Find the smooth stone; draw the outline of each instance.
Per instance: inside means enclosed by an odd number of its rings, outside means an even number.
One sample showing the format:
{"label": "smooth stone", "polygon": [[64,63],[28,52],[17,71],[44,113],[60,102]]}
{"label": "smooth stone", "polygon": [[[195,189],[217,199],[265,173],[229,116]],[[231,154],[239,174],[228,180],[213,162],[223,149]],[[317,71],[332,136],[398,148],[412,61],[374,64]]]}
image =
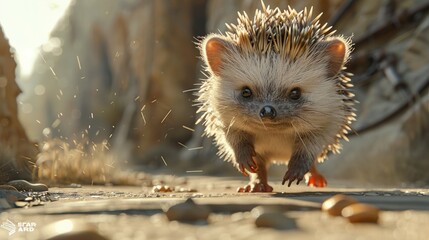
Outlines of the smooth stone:
{"label": "smooth stone", "polygon": [[109,239],[99,233],[96,225],[84,221],[73,219],[64,219],[66,220],[61,220],[50,224],[46,226],[42,229],[42,233],[43,239],[52,240],[72,240],[76,239],[83,240],[107,240]]}
{"label": "smooth stone", "polygon": [[31,183],[25,180],[14,180],[7,183],[10,185],[14,187],[19,191],[28,191],[39,192],[48,191],[48,187],[44,184],[38,183]]}
{"label": "smooth stone", "polygon": [[342,194],[338,194],[329,198],[323,202],[322,207],[322,211],[326,211],[329,215],[334,216],[341,216],[341,213],[344,208],[352,204],[357,203],[357,200],[351,197]]}
{"label": "smooth stone", "polygon": [[172,206],[165,212],[167,217],[170,221],[174,221],[175,220],[185,222],[206,221],[211,212],[209,208],[208,207],[199,205],[194,203],[194,201],[190,198],[185,201],[185,202],[177,204]]}
{"label": "smooth stone", "polygon": [[259,215],[255,220],[255,225],[259,228],[272,228],[282,230],[290,230],[297,229],[297,225],[294,219],[288,217],[284,214],[277,212],[264,212]]}
{"label": "smooth stone", "polygon": [[346,218],[352,223],[377,223],[379,218],[379,214],[380,210],[376,207],[371,205],[360,203],[356,203],[345,207],[342,211],[342,216]]}

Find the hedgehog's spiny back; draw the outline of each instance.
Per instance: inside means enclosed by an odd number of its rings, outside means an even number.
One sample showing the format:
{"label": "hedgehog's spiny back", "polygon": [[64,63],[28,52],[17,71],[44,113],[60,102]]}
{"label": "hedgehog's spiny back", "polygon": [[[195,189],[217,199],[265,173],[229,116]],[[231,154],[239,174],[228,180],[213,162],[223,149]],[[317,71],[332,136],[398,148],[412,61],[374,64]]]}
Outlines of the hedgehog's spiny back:
{"label": "hedgehog's spiny back", "polygon": [[304,53],[308,51],[313,44],[323,39],[332,35],[334,31],[330,31],[331,27],[327,27],[327,23],[321,26],[319,22],[320,14],[312,20],[312,7],[308,12],[306,7],[304,11],[297,12],[290,7],[282,12],[279,8],[271,9],[262,3],[263,7],[262,11],[258,9],[255,13],[254,19],[252,21],[244,11],[243,14],[238,13],[237,25],[231,24],[226,24],[228,30],[225,35],[235,42],[243,53],[257,53],[266,54],[272,52],[280,54],[283,58],[287,58],[292,61],[299,57]]}

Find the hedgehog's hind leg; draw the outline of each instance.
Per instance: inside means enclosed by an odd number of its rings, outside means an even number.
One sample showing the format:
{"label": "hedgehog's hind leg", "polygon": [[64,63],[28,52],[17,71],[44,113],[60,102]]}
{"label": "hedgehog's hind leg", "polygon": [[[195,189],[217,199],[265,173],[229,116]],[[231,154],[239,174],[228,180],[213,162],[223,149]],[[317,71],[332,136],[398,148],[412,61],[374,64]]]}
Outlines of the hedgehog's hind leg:
{"label": "hedgehog's hind leg", "polygon": [[258,168],[257,167],[256,173],[249,173],[250,180],[248,184],[246,186],[238,188],[237,192],[272,192],[273,188],[268,184],[267,171],[267,167],[268,169],[267,163],[259,156],[255,156],[256,163]]}
{"label": "hedgehog's hind leg", "polygon": [[308,186],[315,187],[321,187],[319,188],[325,187],[327,186],[327,182],[324,176],[319,173],[316,167],[316,163],[313,163],[313,164],[310,169],[310,170],[305,176],[305,180]]}

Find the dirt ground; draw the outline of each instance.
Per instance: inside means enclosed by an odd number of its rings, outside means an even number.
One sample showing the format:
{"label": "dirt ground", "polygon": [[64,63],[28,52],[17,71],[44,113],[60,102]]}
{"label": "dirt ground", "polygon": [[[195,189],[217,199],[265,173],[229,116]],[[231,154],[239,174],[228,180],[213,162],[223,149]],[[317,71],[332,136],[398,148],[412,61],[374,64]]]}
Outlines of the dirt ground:
{"label": "dirt ground", "polygon": [[[61,187],[51,187],[49,191],[51,198],[57,200],[40,206],[28,208],[15,208],[0,213],[0,223],[11,222],[18,227],[15,233],[9,236],[5,229],[0,229],[0,239],[45,239],[51,236],[54,228],[52,223],[67,219],[74,224],[76,229],[88,229],[92,233],[96,233],[100,239],[286,239],[429,239],[429,228],[425,227],[429,222],[429,189],[384,189],[352,188],[343,183],[330,183],[330,187],[321,189],[310,188],[302,184],[288,188],[273,181],[274,193],[236,193],[236,188],[246,183],[244,178],[211,177],[197,176],[182,178],[166,178],[162,182],[185,192],[176,191],[163,193],[154,193],[151,186],[143,187],[103,186]],[[321,202],[338,193],[343,193],[353,197],[361,202],[374,205],[381,209],[380,218],[377,224],[362,223],[352,224],[342,217],[331,217],[320,210]],[[164,211],[174,204],[183,202],[188,198],[192,198],[196,204],[208,207],[211,213],[206,221],[188,222],[169,221]],[[255,214],[250,211],[257,206],[269,207],[296,223],[292,229],[258,228],[255,224]],[[91,239],[98,239],[91,235],[81,235]],[[54,239],[73,239],[64,237]],[[26,225],[29,228],[19,228]]]}

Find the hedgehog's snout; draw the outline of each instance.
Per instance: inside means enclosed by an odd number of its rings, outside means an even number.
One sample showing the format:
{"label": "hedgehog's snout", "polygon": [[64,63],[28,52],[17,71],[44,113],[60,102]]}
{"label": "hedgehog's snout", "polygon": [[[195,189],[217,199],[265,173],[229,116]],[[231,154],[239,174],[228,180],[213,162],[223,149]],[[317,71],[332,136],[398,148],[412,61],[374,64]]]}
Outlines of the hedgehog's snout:
{"label": "hedgehog's snout", "polygon": [[259,114],[261,118],[270,119],[274,119],[277,115],[277,113],[274,107],[269,105],[266,105],[261,109]]}

